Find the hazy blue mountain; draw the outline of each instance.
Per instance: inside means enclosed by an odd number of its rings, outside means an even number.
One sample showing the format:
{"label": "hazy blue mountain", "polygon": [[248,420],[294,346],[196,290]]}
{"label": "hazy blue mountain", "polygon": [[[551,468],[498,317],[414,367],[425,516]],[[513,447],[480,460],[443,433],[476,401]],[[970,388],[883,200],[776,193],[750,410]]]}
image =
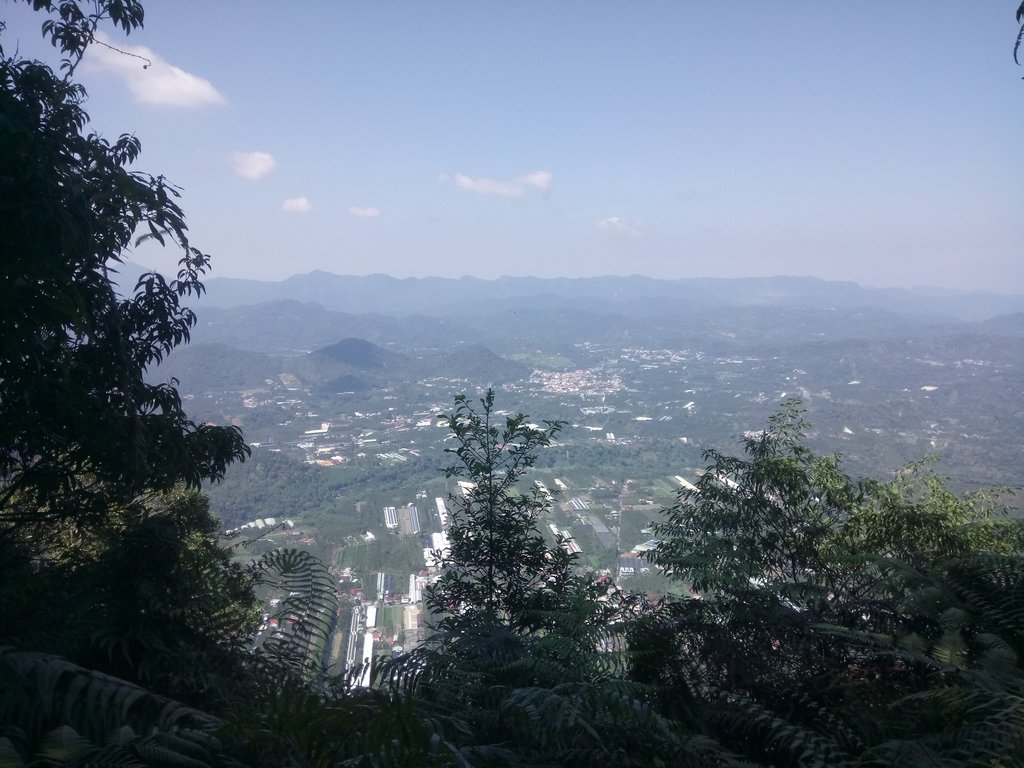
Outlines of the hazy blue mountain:
{"label": "hazy blue mountain", "polygon": [[[214,393],[235,390],[260,389],[286,375],[294,378],[297,384],[330,392],[360,392],[414,382],[441,375],[453,379],[463,379],[484,384],[494,381],[509,381],[527,377],[533,369],[529,365],[502,357],[486,346],[473,342],[449,344],[443,347],[418,348],[413,355],[395,351],[364,339],[348,337],[309,352],[272,355],[249,349],[240,349],[221,343],[194,343],[180,349],[151,373],[154,380],[165,381],[173,377],[179,379],[185,391],[195,393]],[[294,319],[294,312],[285,312],[281,320],[283,334]],[[265,319],[272,323],[272,313]]]}
{"label": "hazy blue mountain", "polygon": [[315,358],[319,358],[357,368],[371,370],[380,370],[399,367],[404,361],[403,356],[388,351],[377,345],[364,339],[348,337],[328,346],[313,351],[310,356]]}
{"label": "hazy blue mountain", "polygon": [[1019,312],[1017,313],[1001,315],[993,317],[978,324],[981,330],[987,333],[993,333],[1012,336],[1024,336],[1024,313]]}
{"label": "hazy blue mountain", "polygon": [[288,354],[297,354],[326,346],[344,337],[362,338],[380,345],[388,345],[400,339],[404,347],[446,347],[457,341],[479,341],[481,337],[472,326],[463,326],[448,318],[434,318],[416,315],[402,317],[373,314],[358,315],[325,309],[322,305],[291,300],[276,300],[261,304],[224,308],[208,306],[198,307],[198,323],[193,332],[193,342],[220,343],[241,349]]}
{"label": "hazy blue mountain", "polygon": [[459,305],[447,317],[364,315],[334,312],[317,305],[285,300],[234,308],[200,308],[199,323],[192,334],[194,344],[222,344],[232,348],[291,357],[322,349],[344,338],[360,339],[396,353],[448,353],[459,345],[484,345],[498,355],[520,354],[525,349],[569,352],[575,344],[609,344],[619,346],[666,346],[684,348],[698,341],[712,350],[757,350],[767,346],[836,339],[902,338],[971,332],[988,333],[988,326],[949,319],[937,320],[925,315],[906,315],[872,308],[826,309],[789,306],[685,306],[666,299],[651,299],[633,306],[575,299],[564,300],[550,294],[518,301],[501,300],[473,309]]}
{"label": "hazy blue mountain", "polygon": [[305,384],[333,391],[359,391],[382,386],[390,380],[406,378],[416,364],[415,360],[403,354],[386,349],[365,339],[348,337],[308,353],[295,356],[285,361],[289,371]]}
{"label": "hazy blue mountain", "polygon": [[513,381],[529,376],[532,370],[531,366],[501,357],[485,345],[470,343],[456,344],[451,350],[442,353],[432,360],[428,357],[423,358],[424,370],[432,369],[453,377],[465,378],[485,382],[498,382]]}
{"label": "hazy blue mountain", "polygon": [[373,388],[373,384],[365,378],[351,373],[346,373],[324,384],[322,388],[335,392],[363,392]]}
{"label": "hazy blue mountain", "polygon": [[148,375],[152,381],[167,381],[172,377],[178,379],[184,391],[238,390],[264,386],[267,379],[273,379],[288,369],[287,358],[255,351],[239,349],[220,343],[193,343],[179,347]]}
{"label": "hazy blue mountain", "polygon": [[313,272],[274,282],[215,277],[207,281],[208,294],[202,299],[201,307],[233,307],[286,299],[320,304],[324,309],[355,314],[369,313],[388,316],[425,315],[439,317],[461,312],[490,314],[496,307],[527,307],[554,297],[569,304],[584,302],[594,309],[630,314],[654,303],[701,311],[714,306],[751,306],[841,310],[868,307],[899,313],[979,321],[1002,314],[1024,312],[1024,296],[925,288],[866,288],[852,282],[828,281],[810,277],[781,277],[732,279],[698,278],[661,280],[637,276],[621,277],[561,278],[505,277],[492,280],[472,278],[393,278],[381,274],[359,277]]}

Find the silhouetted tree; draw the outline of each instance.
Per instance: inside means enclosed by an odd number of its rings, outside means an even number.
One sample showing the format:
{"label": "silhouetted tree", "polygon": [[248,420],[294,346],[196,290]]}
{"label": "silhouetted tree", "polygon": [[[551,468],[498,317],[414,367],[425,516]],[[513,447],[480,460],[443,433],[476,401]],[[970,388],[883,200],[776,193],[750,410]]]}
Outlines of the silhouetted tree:
{"label": "silhouetted tree", "polygon": [[[0,36],[0,377],[0,606],[0,645],[65,656],[70,660],[34,668],[66,670],[81,664],[126,677],[164,693],[204,702],[220,698],[211,680],[230,672],[232,655],[251,626],[253,606],[252,581],[216,543],[216,524],[203,498],[191,492],[249,453],[238,428],[197,424],[188,418],[174,383],[154,384],[144,379],[146,370],[188,339],[196,317],[182,302],[199,295],[210,258],[190,244],[176,189],[166,179],[130,170],[141,148],[137,139],[126,134],[111,142],[90,131],[83,87],[74,81],[75,70],[102,23],[110,22],[127,33],[143,24],[142,6],[134,0],[34,2],[33,7],[47,14],[41,31],[63,56],[59,74],[39,61],[22,59]],[[151,272],[122,293],[116,284],[117,268],[134,242],[151,239],[180,251],[179,271],[173,281]]]}

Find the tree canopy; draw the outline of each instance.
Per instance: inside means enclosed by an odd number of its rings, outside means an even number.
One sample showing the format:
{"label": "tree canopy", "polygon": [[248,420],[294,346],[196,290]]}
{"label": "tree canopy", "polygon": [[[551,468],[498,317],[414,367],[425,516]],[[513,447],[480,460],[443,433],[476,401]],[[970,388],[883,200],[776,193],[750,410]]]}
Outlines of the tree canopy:
{"label": "tree canopy", "polygon": [[[173,383],[150,384],[143,372],[189,338],[196,316],[181,302],[200,293],[210,258],[191,244],[175,187],[163,177],[130,170],[141,149],[139,139],[125,134],[112,141],[89,131],[84,89],[73,80],[75,69],[101,22],[109,20],[127,32],[141,25],[144,12],[137,2],[94,3],[90,13],[76,2],[33,3],[51,14],[42,31],[63,54],[62,73],[0,49],[0,228],[5,232],[0,282],[0,462],[5,518],[26,524],[36,520],[101,515],[107,500],[126,500],[145,490],[168,490],[179,482],[196,488],[202,480],[220,477],[228,465],[248,453],[238,429],[197,424],[188,419]],[[145,275],[123,296],[116,285],[117,267],[134,243],[149,238],[180,250],[179,273],[170,282],[156,272]]]}
{"label": "tree canopy", "polygon": [[[191,244],[175,187],[163,177],[132,170],[141,142],[127,134],[112,141],[89,130],[85,91],[74,79],[75,70],[101,24],[111,23],[127,33],[143,24],[142,6],[133,0],[36,2],[31,5],[46,14],[41,31],[63,56],[59,72],[8,49],[0,33],[0,252],[0,604],[4,609],[0,645],[56,658],[19,656],[21,667],[77,676],[76,667],[120,676],[182,700],[208,704],[225,699],[218,687],[245,658],[236,653],[253,622],[253,581],[216,542],[218,523],[196,491],[202,481],[220,478],[231,463],[249,454],[238,428],[194,423],[185,412],[174,382],[150,384],[144,372],[188,339],[196,317],[183,301],[199,296],[210,258]],[[179,270],[174,280],[148,273],[133,286],[117,286],[117,270],[134,244],[149,238],[180,251]],[[22,738],[46,725],[60,725],[52,700],[42,705],[50,714],[24,722]],[[15,710],[35,711],[23,697],[12,704]]]}
{"label": "tree canopy", "polygon": [[656,530],[663,542],[649,558],[691,589],[691,598],[665,601],[637,624],[634,637],[640,679],[669,686],[666,702],[689,702],[712,735],[740,753],[766,764],[891,765],[1009,764],[1024,757],[1021,643],[1024,633],[1024,527],[1001,510],[997,492],[957,497],[926,464],[907,468],[890,481],[854,480],[842,473],[839,456],[817,456],[804,442],[808,427],[798,403],[792,401],[770,420],[767,430],[743,438],[743,457],[708,451],[709,464],[694,490],[684,491]]}

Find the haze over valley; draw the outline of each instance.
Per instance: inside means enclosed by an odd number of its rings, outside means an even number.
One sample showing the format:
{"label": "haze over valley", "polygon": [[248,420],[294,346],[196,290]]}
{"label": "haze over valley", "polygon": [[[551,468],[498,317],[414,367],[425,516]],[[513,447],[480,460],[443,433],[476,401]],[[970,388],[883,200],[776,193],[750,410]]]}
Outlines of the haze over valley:
{"label": "haze over valley", "polygon": [[[848,473],[883,477],[927,456],[939,456],[938,470],[963,491],[996,485],[1021,487],[1019,458],[1024,451],[1024,297],[953,291],[874,290],[808,278],[661,281],[642,278],[452,280],[351,277],[315,273],[276,283],[214,279],[201,303],[191,345],[177,351],[154,375],[176,377],[195,417],[242,426],[248,442],[294,461],[322,463],[325,475],[352,478],[353,491],[339,490],[340,509],[351,510],[369,494],[380,502],[387,483],[368,491],[377,472],[388,473],[396,494],[420,491],[402,477],[439,483],[445,433],[435,425],[455,394],[497,389],[501,409],[568,423],[544,463],[585,476],[585,482],[641,480],[656,485],[681,472],[692,479],[706,448],[733,449],[740,435],[763,428],[767,419],[789,399],[799,398],[814,429],[808,436],[816,450],[841,453]],[[211,489],[217,511],[233,525],[246,515],[218,488]],[[352,526],[370,525],[377,513],[368,513]],[[267,515],[294,515],[294,510],[270,510]]]}

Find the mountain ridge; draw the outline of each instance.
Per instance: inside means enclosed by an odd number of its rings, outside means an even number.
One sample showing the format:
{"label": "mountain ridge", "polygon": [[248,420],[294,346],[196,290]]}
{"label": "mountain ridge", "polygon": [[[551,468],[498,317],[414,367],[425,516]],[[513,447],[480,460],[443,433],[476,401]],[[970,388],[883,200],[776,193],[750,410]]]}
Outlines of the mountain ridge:
{"label": "mountain ridge", "polygon": [[[998,316],[1024,312],[1024,295],[925,287],[901,288],[867,288],[856,283],[805,276],[787,276],[736,278],[654,278],[637,275],[566,278],[502,277],[496,279],[424,277],[395,278],[381,273],[364,276],[341,275],[319,270],[273,281],[211,276],[206,282],[206,294],[195,303],[197,309],[212,307],[227,308],[259,304],[283,299],[318,304],[331,311],[401,317],[419,314],[432,317],[451,315],[461,310],[485,308],[496,302],[524,302],[546,295],[577,302],[584,301],[619,308],[658,300],[696,309],[713,306],[787,306],[823,309],[847,309],[870,307],[907,315],[918,315],[978,322]],[[120,265],[125,286],[142,268],[131,263]]]}

